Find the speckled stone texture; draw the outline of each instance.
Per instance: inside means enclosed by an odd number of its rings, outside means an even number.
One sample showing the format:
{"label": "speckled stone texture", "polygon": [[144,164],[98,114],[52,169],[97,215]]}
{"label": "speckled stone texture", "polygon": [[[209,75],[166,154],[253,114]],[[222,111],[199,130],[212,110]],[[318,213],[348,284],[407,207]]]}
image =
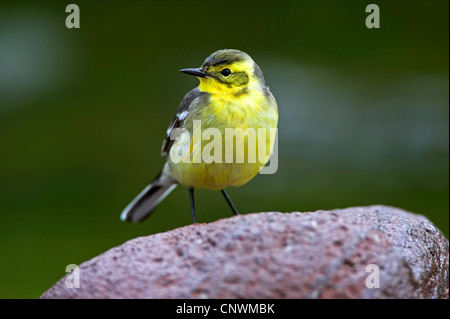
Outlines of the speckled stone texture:
{"label": "speckled stone texture", "polygon": [[[207,224],[191,225],[155,235],[133,239],[98,256],[80,265],[80,289],[66,288],[64,277],[40,297],[43,298],[449,298],[449,248],[448,241],[434,225],[424,217],[391,207],[371,206],[305,213],[257,213],[237,216]],[[371,276],[377,273],[366,272],[369,263],[379,266],[379,288],[366,288],[366,280],[375,283]]]}

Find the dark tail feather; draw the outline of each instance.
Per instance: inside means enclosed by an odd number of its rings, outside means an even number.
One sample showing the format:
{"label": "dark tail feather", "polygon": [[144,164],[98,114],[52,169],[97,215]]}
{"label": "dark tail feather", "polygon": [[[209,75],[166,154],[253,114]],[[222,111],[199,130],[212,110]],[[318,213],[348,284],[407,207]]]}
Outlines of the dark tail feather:
{"label": "dark tail feather", "polygon": [[161,172],[121,213],[121,219],[124,221],[129,221],[133,222],[142,221],[150,215],[158,205],[177,185],[177,181],[172,177],[170,175],[166,164]]}

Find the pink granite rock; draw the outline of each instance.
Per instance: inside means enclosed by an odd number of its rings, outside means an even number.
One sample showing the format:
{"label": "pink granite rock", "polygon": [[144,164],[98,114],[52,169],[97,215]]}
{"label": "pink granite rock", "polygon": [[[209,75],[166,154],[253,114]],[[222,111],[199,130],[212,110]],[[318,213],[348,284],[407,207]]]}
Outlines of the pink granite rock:
{"label": "pink granite rock", "polygon": [[434,225],[424,217],[395,208],[382,206],[372,206],[303,213],[259,213],[237,216],[207,224],[190,225],[163,233],[133,239],[98,256],[80,265],[80,289],[66,288],[64,277],[40,297],[42,298],[449,298],[449,280],[448,276],[449,250],[448,241]]}

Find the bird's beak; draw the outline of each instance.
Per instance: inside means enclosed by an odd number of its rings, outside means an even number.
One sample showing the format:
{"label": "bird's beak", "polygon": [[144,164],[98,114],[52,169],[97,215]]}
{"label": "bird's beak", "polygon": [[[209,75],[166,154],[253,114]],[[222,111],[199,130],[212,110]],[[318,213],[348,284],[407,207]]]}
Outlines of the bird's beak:
{"label": "bird's beak", "polygon": [[199,77],[206,77],[207,75],[207,73],[203,71],[199,68],[188,68],[186,69],[182,69],[179,71],[186,74],[193,75]]}

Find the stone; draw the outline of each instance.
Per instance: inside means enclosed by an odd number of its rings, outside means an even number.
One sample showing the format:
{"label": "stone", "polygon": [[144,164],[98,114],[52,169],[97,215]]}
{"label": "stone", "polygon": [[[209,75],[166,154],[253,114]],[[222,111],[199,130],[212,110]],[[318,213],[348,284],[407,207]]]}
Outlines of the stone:
{"label": "stone", "polygon": [[66,287],[66,276],[60,280],[40,298],[365,298],[449,298],[449,243],[440,231],[425,217],[396,208],[383,206],[368,206],[327,211],[282,213],[275,212],[240,215],[206,224],[196,224],[149,236],[136,238],[110,250],[80,265],[80,289]]}

